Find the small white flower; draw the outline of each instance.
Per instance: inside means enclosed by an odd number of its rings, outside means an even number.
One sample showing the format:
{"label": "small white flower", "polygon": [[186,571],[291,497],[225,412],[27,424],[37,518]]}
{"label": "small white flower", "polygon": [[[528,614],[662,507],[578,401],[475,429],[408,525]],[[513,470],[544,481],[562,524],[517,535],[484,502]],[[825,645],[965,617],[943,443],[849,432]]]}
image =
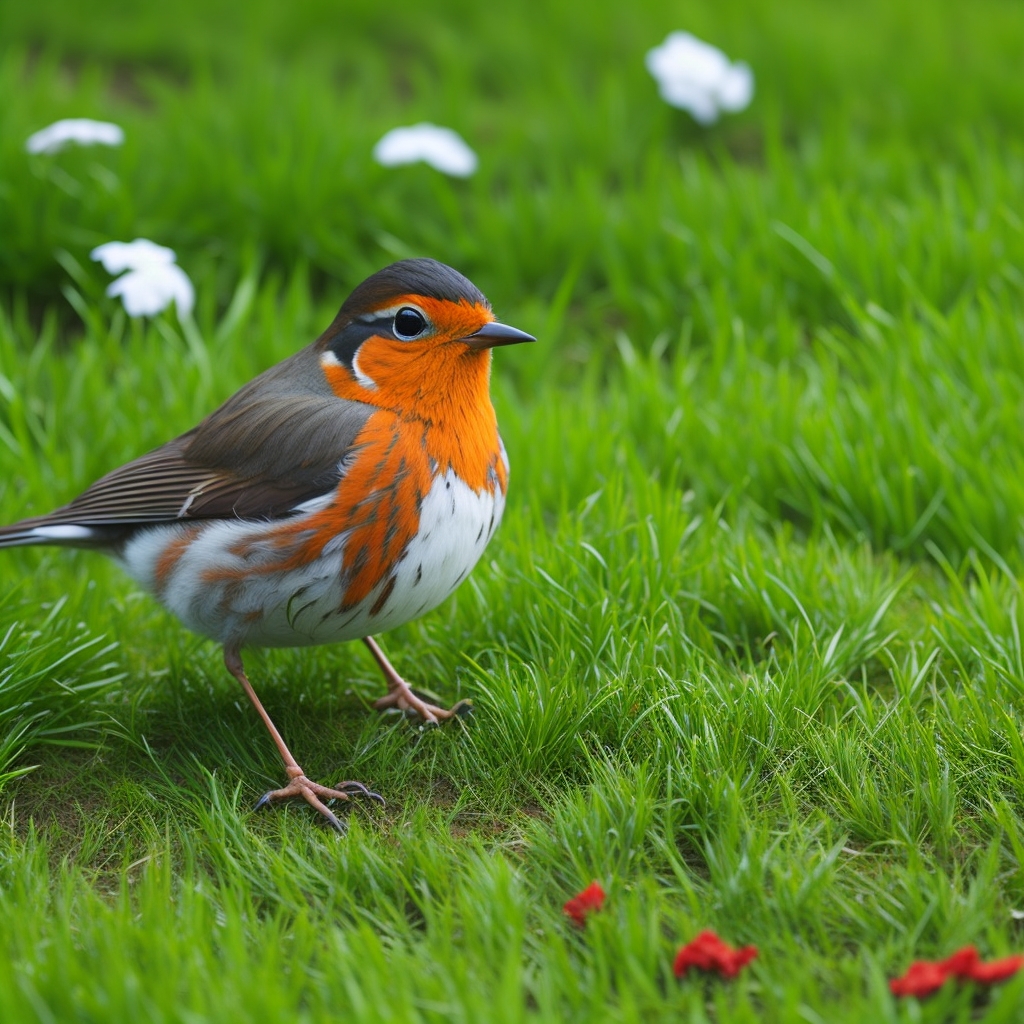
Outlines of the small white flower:
{"label": "small white flower", "polygon": [[81,118],[60,120],[33,134],[26,140],[25,146],[28,153],[55,153],[69,144],[86,145],[98,144],[116,147],[124,142],[124,132],[117,124]]}
{"label": "small white flower", "polygon": [[454,130],[427,123],[421,123],[413,126],[395,128],[386,133],[374,147],[373,155],[377,162],[385,166],[395,166],[423,161],[443,173],[458,177],[468,177],[477,169],[478,161],[476,154]]}
{"label": "small white flower", "polygon": [[190,280],[183,270],[175,264],[149,266],[125,273],[108,287],[107,294],[112,297],[121,296],[126,312],[133,317],[154,315],[165,309],[172,301],[176,303],[179,316],[188,316],[194,305],[194,289]]}
{"label": "small white flower", "polygon": [[92,260],[100,262],[109,273],[117,274],[129,269],[138,269],[154,265],[166,265],[175,263],[176,255],[172,249],[158,245],[147,239],[139,238],[129,243],[115,241],[106,243],[93,249],[90,254]]}
{"label": "small white flower", "polygon": [[129,243],[111,242],[96,247],[90,254],[92,259],[101,262],[109,273],[116,274],[128,271],[108,286],[107,295],[113,297],[120,296],[128,314],[133,317],[157,314],[175,301],[179,316],[187,316],[194,307],[194,288],[186,273],[175,263],[176,256],[173,250],[141,238]]}
{"label": "small white flower", "polygon": [[735,112],[743,109],[750,103],[754,89],[754,78],[750,68],[745,62],[730,62],[723,52],[688,33],[678,31],[669,34],[663,44],[648,51],[645,60],[646,66],[657,82],[661,96],[669,104],[688,111],[701,124],[714,123],[722,112]]}

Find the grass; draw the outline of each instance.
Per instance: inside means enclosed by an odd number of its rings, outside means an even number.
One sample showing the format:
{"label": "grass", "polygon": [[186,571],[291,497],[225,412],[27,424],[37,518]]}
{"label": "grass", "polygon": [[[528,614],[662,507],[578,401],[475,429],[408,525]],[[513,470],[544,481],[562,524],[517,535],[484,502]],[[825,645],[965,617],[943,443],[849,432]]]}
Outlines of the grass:
{"label": "grass", "polygon": [[[300,806],[250,813],[259,794],[283,779],[274,749],[210,644],[188,634],[97,555],[40,549],[3,551],[0,633],[0,1018],[6,1021],[409,1020],[1017,1021],[1024,1008],[1024,980],[984,993],[952,987],[923,1003],[894,1001],[885,984],[917,957],[938,958],[971,941],[988,957],[1024,948],[1024,608],[1024,450],[1019,442],[1024,402],[1024,151],[1019,140],[1021,11],[1012,3],[609,5],[583,20],[570,6],[377,5],[183,3],[126,16],[113,2],[91,12],[57,0],[0,9],[0,522],[53,508],[112,467],[186,429],[250,377],[316,335],[360,278],[397,256],[426,253],[461,267],[487,292],[502,318],[539,336],[538,345],[498,353],[493,392],[513,470],[506,522],[470,581],[441,609],[383,639],[399,670],[447,700],[474,698],[471,722],[425,733],[369,709],[382,684],[360,645],[249,654],[254,685],[305,768],[323,782],[358,777],[388,797],[387,809],[356,808],[340,841]],[[753,64],[759,89],[752,108],[705,132],[658,102],[643,51],[683,26]],[[173,247],[198,288],[195,320],[130,321],[103,292],[110,278],[87,258],[91,245],[141,234]],[[482,156],[479,175],[454,183],[421,166],[385,172],[367,154],[386,128],[425,119],[456,126]],[[734,983],[676,982],[669,969],[676,948],[706,926],[761,953]],[[28,158],[23,138],[55,118],[106,117],[127,127],[125,147]],[[567,926],[560,904],[596,877],[609,889],[608,905],[581,933]]]}

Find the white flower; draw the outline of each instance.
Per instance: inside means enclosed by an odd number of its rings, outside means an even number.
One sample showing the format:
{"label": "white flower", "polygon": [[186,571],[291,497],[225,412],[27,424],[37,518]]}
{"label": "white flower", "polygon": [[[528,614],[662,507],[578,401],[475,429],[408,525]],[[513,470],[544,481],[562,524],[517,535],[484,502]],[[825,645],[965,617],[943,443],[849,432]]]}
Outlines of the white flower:
{"label": "white flower", "polygon": [[25,146],[28,153],[55,153],[69,144],[85,145],[98,144],[112,146],[122,145],[124,139],[124,132],[117,124],[81,118],[60,120],[33,134],[26,140]]}
{"label": "white flower", "polygon": [[645,60],[646,66],[657,82],[662,98],[671,105],[687,110],[701,124],[712,124],[722,112],[736,112],[746,107],[754,94],[754,78],[750,67],[742,62],[730,62],[723,52],[688,33],[678,31],[669,34],[663,44],[648,51]]}
{"label": "white flower", "polygon": [[111,242],[96,247],[90,254],[92,259],[101,262],[106,270],[113,274],[125,272],[107,288],[107,296],[120,297],[128,314],[133,317],[158,314],[172,302],[176,303],[179,316],[187,316],[194,307],[194,287],[186,274],[175,262],[175,252],[171,249],[141,238],[129,243]]}
{"label": "white flower", "polygon": [[454,130],[427,123],[421,123],[413,126],[395,128],[386,133],[374,147],[373,155],[377,162],[385,166],[395,166],[422,161],[450,176],[466,177],[475,172],[478,162],[476,154]]}
{"label": "white flower", "polygon": [[129,243],[115,241],[106,243],[93,249],[90,254],[92,260],[100,262],[109,273],[117,274],[129,269],[136,269],[156,265],[162,266],[175,263],[176,255],[172,249],[158,245],[147,239],[138,238]]}
{"label": "white flower", "polygon": [[108,287],[107,294],[112,297],[121,296],[125,309],[130,316],[152,316],[164,310],[173,300],[176,304],[179,316],[188,316],[194,305],[194,289],[190,280],[183,270],[175,264],[151,266],[125,273]]}

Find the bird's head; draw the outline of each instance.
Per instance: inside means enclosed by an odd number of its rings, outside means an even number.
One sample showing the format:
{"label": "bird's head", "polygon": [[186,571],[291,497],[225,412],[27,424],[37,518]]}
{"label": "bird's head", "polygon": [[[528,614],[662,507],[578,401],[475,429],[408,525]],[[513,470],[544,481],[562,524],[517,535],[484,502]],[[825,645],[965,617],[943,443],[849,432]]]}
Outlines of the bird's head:
{"label": "bird's head", "polygon": [[399,411],[428,413],[436,403],[488,402],[490,348],[535,340],[532,336],[496,321],[486,298],[467,278],[448,266],[431,259],[419,258],[396,262],[363,281],[345,301],[331,326],[316,343],[320,364],[332,390],[337,396]]}

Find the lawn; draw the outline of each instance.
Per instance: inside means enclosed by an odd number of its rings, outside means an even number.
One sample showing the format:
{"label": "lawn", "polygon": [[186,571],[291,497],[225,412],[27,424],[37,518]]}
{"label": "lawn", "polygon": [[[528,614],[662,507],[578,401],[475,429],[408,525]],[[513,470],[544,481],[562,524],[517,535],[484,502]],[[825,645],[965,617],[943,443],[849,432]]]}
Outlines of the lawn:
{"label": "lawn", "polygon": [[[986,959],[1024,951],[1024,82],[1024,8],[1009,0],[740,3],[468,3],[183,0],[173,5],[0,0],[0,523],[51,509],[112,468],[186,429],[258,372],[315,338],[360,279],[396,258],[426,254],[458,267],[487,293],[498,315],[540,341],[496,352],[493,393],[512,468],[506,520],[469,581],[437,611],[382,638],[399,671],[447,703],[472,697],[474,715],[429,732],[371,709],[383,686],[363,645],[248,653],[249,676],[301,763],[320,782],[359,778],[386,797],[387,807],[356,805],[340,838],[299,804],[253,812],[258,795],[284,781],[275,749],[211,643],[191,635],[99,555],[44,548],[0,551],[0,1019],[5,1022],[634,1021],[1016,1021],[1024,1018],[1024,974],[991,989],[949,983],[929,999],[895,999],[887,984],[910,965],[973,943]],[[752,106],[707,128],[661,102],[643,56],[673,29],[686,29],[752,65],[757,84]],[[128,319],[90,249],[140,235],[172,247],[197,288],[195,318]],[[480,155],[479,173],[457,181],[424,166],[381,168],[369,154],[386,129],[425,120],[456,128]],[[672,976],[675,951],[705,928],[760,953],[734,980]],[[125,145],[31,156],[24,139],[58,117],[93,116],[124,126]],[[608,891],[604,908],[575,929],[561,905],[595,879]]]}

